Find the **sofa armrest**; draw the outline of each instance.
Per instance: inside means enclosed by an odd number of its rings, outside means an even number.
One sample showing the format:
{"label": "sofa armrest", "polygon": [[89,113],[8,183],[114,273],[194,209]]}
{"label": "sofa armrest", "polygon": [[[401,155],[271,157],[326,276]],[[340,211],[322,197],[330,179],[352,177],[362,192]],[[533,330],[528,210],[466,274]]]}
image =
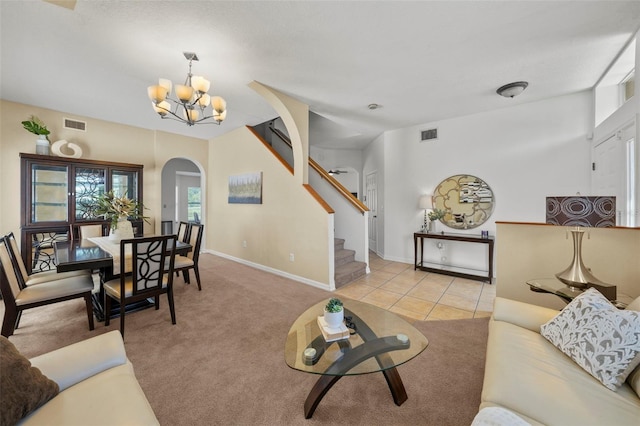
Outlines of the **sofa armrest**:
{"label": "sofa armrest", "polygon": [[492,317],[494,321],[502,321],[511,323],[538,333],[541,331],[539,327],[560,313],[556,310],[548,308],[504,298],[496,297],[494,304],[494,309]]}
{"label": "sofa armrest", "polygon": [[53,351],[30,359],[33,366],[39,368],[43,374],[58,383],[60,391],[108,369],[128,363],[123,342],[119,331],[112,331]]}

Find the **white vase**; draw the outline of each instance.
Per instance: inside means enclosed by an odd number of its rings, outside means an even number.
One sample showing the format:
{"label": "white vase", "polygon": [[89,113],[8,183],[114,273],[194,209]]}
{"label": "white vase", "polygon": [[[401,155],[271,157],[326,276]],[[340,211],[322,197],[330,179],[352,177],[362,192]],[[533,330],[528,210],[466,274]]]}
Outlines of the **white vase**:
{"label": "white vase", "polygon": [[50,145],[48,140],[45,135],[39,135],[38,139],[36,141],[36,154],[43,155],[50,155]]}
{"label": "white vase", "polygon": [[343,309],[338,312],[333,313],[325,310],[324,315],[324,319],[327,325],[332,328],[339,328],[343,322],[344,316],[344,311]]}
{"label": "white vase", "polygon": [[118,242],[123,239],[130,239],[134,237],[133,228],[131,222],[125,217],[120,217],[117,222],[116,228],[111,228],[109,238],[111,241]]}

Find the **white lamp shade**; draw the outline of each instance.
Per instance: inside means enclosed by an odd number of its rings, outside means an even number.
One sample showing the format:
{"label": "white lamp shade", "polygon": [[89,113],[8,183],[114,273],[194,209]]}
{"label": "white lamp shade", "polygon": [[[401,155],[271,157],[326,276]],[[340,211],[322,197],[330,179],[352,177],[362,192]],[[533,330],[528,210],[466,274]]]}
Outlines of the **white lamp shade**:
{"label": "white lamp shade", "polygon": [[189,102],[193,96],[194,90],[192,87],[184,85],[176,85],[175,88],[175,92],[178,99],[184,103]]}
{"label": "white lamp shade", "polygon": [[213,110],[219,114],[222,114],[225,110],[226,112],[226,102],[223,98],[218,96],[215,96],[211,98],[211,102]]}
{"label": "white lamp shade", "polygon": [[153,107],[156,112],[162,116],[165,116],[168,112],[170,110],[171,106],[167,101],[163,101],[157,104],[152,103]]}
{"label": "white lamp shade", "polygon": [[183,113],[184,119],[193,122],[198,120],[199,114],[200,113],[196,110],[192,109],[185,109]]}
{"label": "white lamp shade", "polygon": [[226,118],[227,113],[226,110],[221,113],[214,112],[213,118],[219,123],[225,120]]}
{"label": "white lamp shade", "polygon": [[167,92],[168,95],[170,95],[172,90],[172,84],[171,80],[160,78],[159,81],[159,85],[165,88]]}
{"label": "white lamp shade", "polygon": [[205,93],[209,90],[210,86],[210,82],[203,77],[201,76],[192,76],[191,79],[191,86],[197,91],[201,93]]}
{"label": "white lamp shade", "polygon": [[429,195],[422,195],[419,200],[419,204],[418,205],[419,209],[427,209],[431,208],[432,204],[432,197]]}
{"label": "white lamp shade", "polygon": [[198,99],[198,103],[202,108],[207,107],[210,103],[210,95],[209,95],[206,93],[205,93],[201,95],[202,96]]}
{"label": "white lamp shade", "polygon": [[165,100],[167,95],[167,90],[163,87],[159,85],[155,85],[153,86],[149,86],[148,89],[148,95],[151,101],[155,103],[159,103]]}

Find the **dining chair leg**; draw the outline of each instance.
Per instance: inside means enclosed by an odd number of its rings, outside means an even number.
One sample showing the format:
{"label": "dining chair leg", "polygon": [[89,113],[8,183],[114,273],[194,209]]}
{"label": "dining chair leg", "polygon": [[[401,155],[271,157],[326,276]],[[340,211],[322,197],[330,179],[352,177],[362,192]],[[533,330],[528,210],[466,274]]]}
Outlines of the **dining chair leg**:
{"label": "dining chair leg", "polygon": [[15,329],[15,325],[17,318],[18,312],[6,306],[5,311],[4,318],[2,326],[1,335],[7,338],[13,334]]}
{"label": "dining chair leg", "polygon": [[16,329],[18,329],[22,314],[22,311],[18,311],[17,313],[17,317],[15,321],[14,331]]}
{"label": "dining chair leg", "polygon": [[105,326],[109,326],[110,322],[111,303],[111,299],[105,292],[104,297],[104,301],[103,306],[104,304],[104,310]]}
{"label": "dining chair leg", "polygon": [[190,284],[190,276],[189,271],[190,270],[186,269],[182,271],[183,275],[183,280],[184,280],[186,284]]}
{"label": "dining chair leg", "polygon": [[125,318],[125,304],[124,300],[120,300],[120,332],[123,339],[124,339]]}
{"label": "dining chair leg", "polygon": [[199,270],[197,266],[194,268],[194,272],[196,279],[199,291],[201,291],[201,283],[200,279]]}
{"label": "dining chair leg", "polygon": [[157,295],[154,297],[155,309],[155,310],[159,310],[160,304],[160,297],[161,296]]}
{"label": "dining chair leg", "polygon": [[170,286],[167,292],[168,300],[170,311],[172,322],[172,324],[176,325],[176,319],[174,303],[173,294],[173,290]]}
{"label": "dining chair leg", "polygon": [[84,297],[85,301],[86,307],[89,325],[89,329],[90,331],[94,330],[95,326],[94,323],[93,310],[91,298],[91,294],[89,293]]}

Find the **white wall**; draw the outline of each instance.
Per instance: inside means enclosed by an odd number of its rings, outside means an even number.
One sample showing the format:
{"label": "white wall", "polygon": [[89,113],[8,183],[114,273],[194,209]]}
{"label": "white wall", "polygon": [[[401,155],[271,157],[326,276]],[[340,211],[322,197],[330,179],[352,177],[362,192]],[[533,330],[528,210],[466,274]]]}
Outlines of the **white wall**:
{"label": "white wall", "polygon": [[[423,213],[417,206],[419,196],[424,193],[431,193],[436,185],[449,176],[457,174],[472,174],[486,181],[494,191],[496,206],[493,214],[486,224],[471,230],[453,230],[440,226],[452,232],[479,234],[481,230],[489,230],[491,235],[495,235],[495,221],[545,222],[545,197],[553,195],[572,195],[577,192],[588,193],[590,185],[590,146],[586,136],[590,128],[591,98],[590,91],[574,94],[498,110],[391,131],[384,134],[384,164],[385,168],[384,191],[384,258],[413,264],[413,233],[419,229],[423,219]],[[452,265],[486,269],[484,256],[473,252],[478,249],[461,244],[446,255]],[[435,141],[419,142],[419,129],[438,127],[439,138]],[[435,250],[436,240],[425,244],[425,250]]]}
{"label": "white wall", "polygon": [[349,169],[350,173],[337,175],[333,176],[351,192],[357,192],[359,200],[363,200],[362,194],[363,190],[361,177],[363,168],[363,150],[338,150],[321,148],[310,146],[310,157],[323,167],[327,171],[331,169]]}

